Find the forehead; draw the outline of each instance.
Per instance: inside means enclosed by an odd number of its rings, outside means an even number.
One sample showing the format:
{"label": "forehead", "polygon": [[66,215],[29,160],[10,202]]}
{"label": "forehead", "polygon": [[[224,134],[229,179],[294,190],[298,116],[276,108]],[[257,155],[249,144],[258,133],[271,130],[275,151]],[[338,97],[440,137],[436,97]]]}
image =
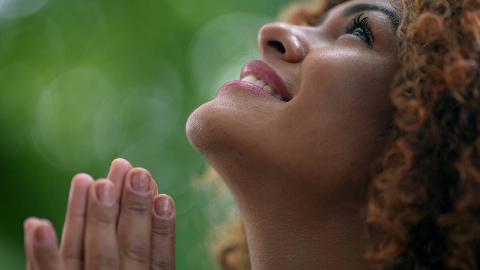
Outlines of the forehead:
{"label": "forehead", "polygon": [[332,7],[330,11],[335,12],[343,10],[349,7],[361,4],[369,4],[388,8],[396,10],[398,12],[401,7],[401,0],[351,0],[349,1],[344,1],[341,3]]}
{"label": "forehead", "polygon": [[319,19],[319,24],[323,22],[326,18],[332,15],[335,17],[343,15],[344,16],[349,16],[360,12],[369,11],[377,11],[382,13],[389,18],[392,26],[397,29],[400,24],[403,12],[400,11],[395,3],[402,4],[399,2],[404,0],[353,0],[351,1],[343,1],[342,3],[332,7],[331,9],[326,11]]}

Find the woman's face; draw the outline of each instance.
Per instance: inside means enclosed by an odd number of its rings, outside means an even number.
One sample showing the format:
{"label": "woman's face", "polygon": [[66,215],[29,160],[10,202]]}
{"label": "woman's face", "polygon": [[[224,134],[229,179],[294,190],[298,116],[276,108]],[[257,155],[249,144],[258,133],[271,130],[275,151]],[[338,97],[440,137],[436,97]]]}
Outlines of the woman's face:
{"label": "woman's face", "polygon": [[[317,26],[300,26],[283,23],[266,24],[259,32],[261,59],[247,65],[242,73],[243,82],[238,81],[224,85],[213,100],[198,108],[190,117],[187,124],[187,133],[190,141],[225,178],[229,179],[234,191],[252,191],[254,186],[263,191],[277,189],[328,194],[336,197],[365,186],[372,161],[378,157],[385,142],[385,136],[392,123],[393,112],[389,99],[391,81],[398,67],[397,54],[398,40],[396,30],[401,14],[386,0],[354,0],[336,6],[320,18]],[[288,101],[282,100],[278,94],[270,95],[261,90],[262,82],[250,83],[254,78],[266,80],[278,92],[284,83],[284,99],[288,96]],[[232,179],[238,176],[241,180]]]}

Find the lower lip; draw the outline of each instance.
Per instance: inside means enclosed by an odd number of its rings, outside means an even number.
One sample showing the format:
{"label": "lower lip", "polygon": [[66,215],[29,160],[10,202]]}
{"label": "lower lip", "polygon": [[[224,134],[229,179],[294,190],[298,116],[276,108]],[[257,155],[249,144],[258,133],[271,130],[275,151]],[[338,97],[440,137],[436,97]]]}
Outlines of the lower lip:
{"label": "lower lip", "polygon": [[244,81],[237,80],[224,84],[221,89],[234,88],[238,88],[247,90],[261,96],[273,96],[272,94],[260,87],[252,83]]}

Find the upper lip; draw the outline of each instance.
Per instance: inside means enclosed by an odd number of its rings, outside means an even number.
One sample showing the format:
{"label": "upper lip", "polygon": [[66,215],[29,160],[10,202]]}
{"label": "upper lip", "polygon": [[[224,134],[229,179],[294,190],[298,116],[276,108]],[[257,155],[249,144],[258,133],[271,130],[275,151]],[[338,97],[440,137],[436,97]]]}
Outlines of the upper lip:
{"label": "upper lip", "polygon": [[252,75],[259,79],[260,79],[272,86],[282,97],[285,101],[290,101],[292,97],[291,96],[286,87],[285,84],[278,74],[275,71],[275,70],[262,60],[253,60],[245,65],[241,73],[241,79],[242,79],[250,75]]}

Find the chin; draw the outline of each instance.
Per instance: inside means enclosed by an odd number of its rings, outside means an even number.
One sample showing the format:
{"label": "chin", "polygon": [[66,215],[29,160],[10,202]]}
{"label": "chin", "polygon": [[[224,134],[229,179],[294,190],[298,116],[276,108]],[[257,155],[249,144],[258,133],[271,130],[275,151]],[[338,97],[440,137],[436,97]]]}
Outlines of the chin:
{"label": "chin", "polygon": [[216,133],[219,128],[222,128],[218,125],[216,125],[216,118],[218,117],[212,109],[210,103],[203,104],[190,114],[186,123],[186,133],[188,140],[192,146],[201,153],[210,152],[207,150],[215,147],[215,140],[214,136],[211,136],[212,133]]}
{"label": "chin", "polygon": [[189,141],[192,146],[199,151],[202,155],[207,156],[213,154],[218,154],[227,151],[232,150],[232,145],[235,145],[234,141],[236,136],[241,136],[235,128],[238,124],[234,112],[229,111],[229,109],[221,105],[215,99],[202,105],[192,112],[187,121],[186,126],[186,134]]}
{"label": "chin", "polygon": [[208,102],[202,105],[189,115],[186,125],[186,132],[189,142],[199,151],[203,154],[230,152],[237,150],[240,151],[247,149],[254,144],[258,144],[258,140],[262,139],[266,125],[272,120],[268,118],[271,114],[271,105],[265,102],[257,96],[244,91],[224,91]]}
{"label": "chin", "polygon": [[266,118],[264,113],[244,105],[249,103],[235,99],[235,103],[230,97],[216,97],[211,101],[204,104],[191,113],[186,124],[186,134],[190,144],[202,154],[211,165],[216,165],[223,166],[229,164],[245,168],[246,167],[251,168],[257,166],[265,161],[273,159],[271,155],[275,145],[275,140],[267,139],[265,130],[272,130],[275,128],[268,124],[269,118]]}

